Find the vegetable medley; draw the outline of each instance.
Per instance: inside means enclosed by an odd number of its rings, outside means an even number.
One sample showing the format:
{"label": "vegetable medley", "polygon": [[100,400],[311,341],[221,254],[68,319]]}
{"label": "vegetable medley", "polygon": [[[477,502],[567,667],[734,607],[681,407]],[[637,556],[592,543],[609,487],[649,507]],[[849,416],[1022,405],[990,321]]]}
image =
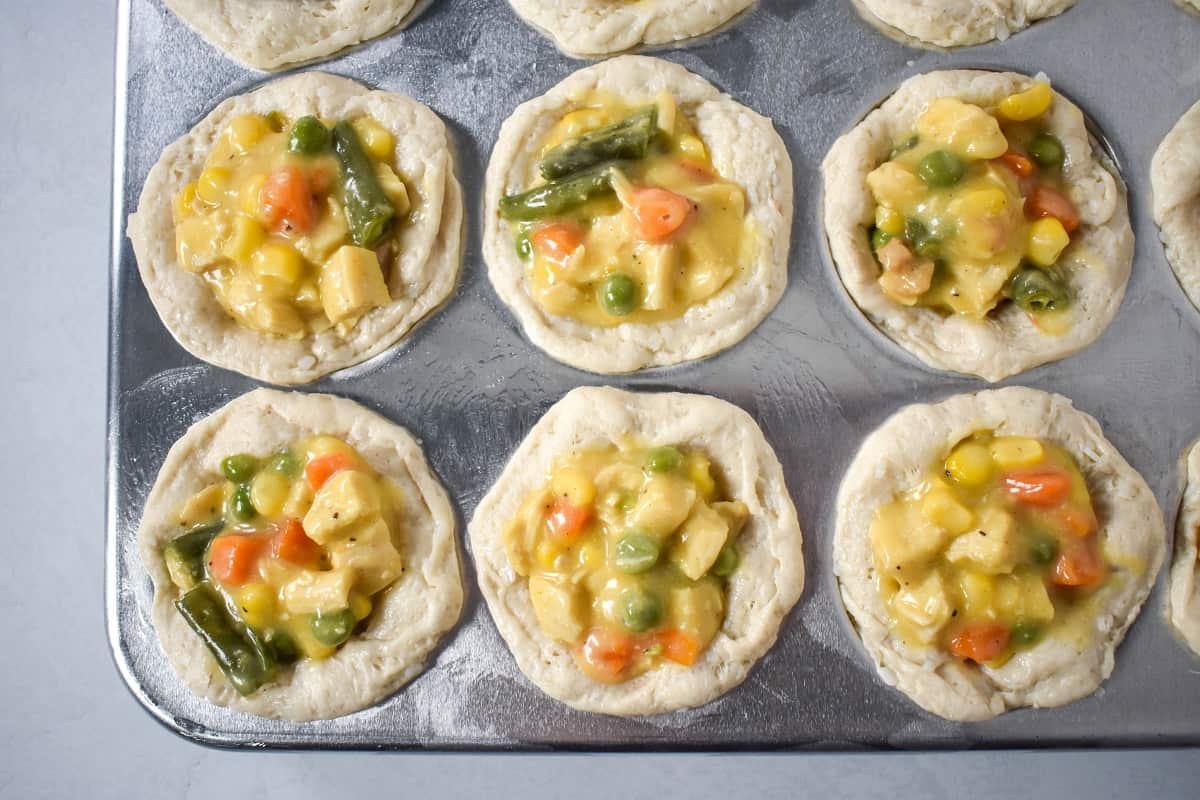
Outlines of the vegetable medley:
{"label": "vegetable medley", "polygon": [[866,176],[877,206],[875,224],[870,233],[871,245],[881,269],[879,284],[886,296],[905,306],[917,305],[981,319],[1007,299],[1031,315],[1034,322],[1049,332],[1062,330],[1063,312],[1071,303],[1070,280],[1062,258],[1080,224],[1080,214],[1067,195],[1062,177],[1065,155],[1063,144],[1046,129],[1045,118],[1055,99],[1049,85],[1040,82],[1001,101],[995,109],[985,109],[950,96],[935,99],[921,115],[912,135],[895,144],[891,158]]}
{"label": "vegetable medley", "polygon": [[549,636],[570,645],[577,664],[593,680],[608,683],[626,681],[667,661],[690,667],[719,631],[725,616],[726,580],[740,564],[736,541],[750,513],[743,502],[723,499],[707,457],[697,450],[667,446],[651,448],[625,443],[571,452],[554,466],[546,484],[526,500],[505,533],[505,546],[514,572],[527,577],[531,600],[540,627]]}
{"label": "vegetable medley", "polygon": [[396,255],[396,222],[410,212],[410,199],[404,182],[393,169],[394,136],[370,116],[334,122],[306,115],[289,123],[279,112],[267,115],[247,114],[234,118],[219,136],[197,181],[185,185],[175,199],[174,214],[178,261],[185,270],[202,275],[225,310],[239,323],[253,330],[295,339],[332,328],[347,337],[365,313],[391,301],[384,268]]}
{"label": "vegetable medley", "polygon": [[979,432],[959,443],[918,488],[876,511],[870,531],[878,589],[892,617],[893,632],[912,645],[939,647],[962,659],[997,666],[1047,635],[1069,633],[1073,622],[1085,627],[1091,624],[1088,597],[1108,579],[1109,568],[1098,541],[1098,525],[1085,480],[1071,456],[1056,445],[1036,439]]}
{"label": "vegetable medley", "polygon": [[172,580],[182,593],[175,606],[209,649],[235,690],[246,696],[273,679],[279,667],[304,658],[319,660],[331,656],[372,612],[373,599],[402,575],[403,561],[397,547],[399,498],[391,484],[372,470],[357,451],[336,437],[317,436],[263,459],[244,453],[225,458],[220,466],[224,477],[191,497],[178,511],[177,522],[186,532],[166,544],[163,554]]}
{"label": "vegetable medley", "polygon": [[744,191],[719,175],[695,129],[669,94],[660,94],[651,106],[631,106],[608,93],[594,92],[582,101],[581,107],[565,115],[545,136],[539,168],[541,180],[526,192],[501,198],[499,211],[516,230],[518,255],[528,262],[528,280],[533,299],[549,312],[596,326],[613,326],[625,322],[652,322],[679,318],[692,306],[706,301],[729,283],[752,256],[754,240],[746,231]]}

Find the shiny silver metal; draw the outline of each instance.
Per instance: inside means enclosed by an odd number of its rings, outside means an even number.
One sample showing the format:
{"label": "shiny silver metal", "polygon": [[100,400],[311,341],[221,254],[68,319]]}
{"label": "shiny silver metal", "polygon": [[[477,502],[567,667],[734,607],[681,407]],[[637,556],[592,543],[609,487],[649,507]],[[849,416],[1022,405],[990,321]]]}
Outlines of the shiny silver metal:
{"label": "shiny silver metal", "polygon": [[378,707],[333,721],[297,725],[231,713],[194,697],[174,676],[150,623],[151,585],[134,543],[143,502],[170,445],[195,421],[256,383],[196,361],[175,344],[149,304],[125,235],[125,220],[158,153],[217,103],[269,79],[229,62],[180,23],[158,0],[121,1],[114,177],[109,415],[107,616],[115,662],[138,700],[161,722],[191,740],[227,747],[506,749],[837,749],[1199,744],[1200,740],[1200,664],[1173,638],[1164,621],[1163,579],[1119,652],[1116,673],[1094,696],[1060,709],[1014,712],[983,724],[957,725],[926,714],[878,679],[843,612],[829,567],[833,501],[839,478],[863,437],[902,404],[984,387],[983,382],[925,369],[877,333],[848,300],[829,262],[819,212],[819,164],[832,141],[907,76],[938,68],[981,65],[1047,75],[1088,112],[1112,144],[1128,185],[1137,245],[1133,276],[1120,314],[1098,342],[1082,353],[1007,381],[1064,393],[1102,422],[1109,437],[1152,485],[1171,526],[1181,493],[1178,456],[1200,429],[1200,313],[1188,304],[1166,263],[1149,210],[1148,168],[1153,149],[1182,112],[1200,96],[1200,21],[1166,0],[1082,0],[1074,9],[1003,42],[957,51],[916,50],[880,35],[856,14],[849,0],[763,0],[727,30],[687,47],[656,52],[689,68],[775,121],[794,161],[796,206],[787,293],[769,318],[741,344],[707,361],[608,380],[560,365],[530,345],[489,285],[479,253],[481,177],[499,126],[519,101],[538,95],[584,63],[563,56],[499,0],[438,0],[405,28],[318,67],[413,96],[441,114],[451,127],[468,213],[464,271],[453,300],[398,347],[366,367],[306,387],[353,397],[415,432],[458,507],[460,529],[523,435],[545,409],[575,385],[602,384],[708,392],[738,404],[756,417],[781,458],[806,536],[807,588],[774,647],[739,688],[704,708],[651,718],[627,720],[577,713],[543,695],[522,677],[479,598],[464,538],[468,607],[426,673]]}

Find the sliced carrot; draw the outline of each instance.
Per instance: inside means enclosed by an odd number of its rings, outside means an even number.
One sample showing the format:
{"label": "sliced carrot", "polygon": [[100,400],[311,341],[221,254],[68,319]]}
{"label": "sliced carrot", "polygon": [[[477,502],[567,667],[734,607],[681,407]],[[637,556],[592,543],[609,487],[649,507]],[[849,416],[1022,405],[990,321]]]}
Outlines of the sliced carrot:
{"label": "sliced carrot", "polygon": [[1027,198],[1025,204],[1025,213],[1027,217],[1034,219],[1049,217],[1057,218],[1068,233],[1077,229],[1080,223],[1080,215],[1073,202],[1063,194],[1055,189],[1043,184],[1037,184]]}
{"label": "sliced carrot", "polygon": [[607,683],[615,683],[621,680],[632,661],[635,650],[633,637],[602,627],[596,627],[591,630],[576,652],[577,661],[585,673],[594,680]]}
{"label": "sliced carrot", "polygon": [[628,198],[637,236],[645,241],[656,242],[665,241],[684,225],[692,211],[691,201],[683,196],[659,187],[639,187],[631,190]]}
{"label": "sliced carrot", "polygon": [[300,521],[292,518],[285,523],[274,536],[272,540],[272,553],[275,557],[299,566],[312,566],[320,559],[321,549],[319,545],[307,536]]}
{"label": "sliced carrot", "polygon": [[263,216],[269,227],[278,232],[304,234],[312,229],[316,221],[316,209],[308,179],[303,170],[293,165],[288,165],[273,173],[264,184],[260,194],[260,205]]}
{"label": "sliced carrot", "polygon": [[255,575],[258,559],[263,549],[264,540],[254,535],[238,534],[229,534],[216,537],[209,546],[208,559],[209,570],[213,577],[223,584],[237,586],[245,583]]}
{"label": "sliced carrot", "polygon": [[334,176],[331,170],[325,165],[317,165],[310,169],[307,175],[309,186],[313,195],[320,196],[327,195],[333,187]]}
{"label": "sliced carrot", "polygon": [[561,262],[574,253],[583,242],[583,231],[579,226],[568,223],[557,222],[544,225],[529,233],[529,241],[537,252],[548,259]]}
{"label": "sliced carrot", "polygon": [[964,624],[952,637],[949,646],[949,651],[959,657],[981,663],[989,661],[1000,655],[1008,645],[1010,637],[1009,627],[997,622],[981,621]]}
{"label": "sliced carrot", "polygon": [[1042,467],[1010,471],[1003,476],[1002,483],[1009,494],[1022,503],[1037,507],[1050,508],[1060,505],[1068,496],[1071,486],[1070,476],[1064,471]]}
{"label": "sliced carrot", "polygon": [[1094,512],[1091,507],[1081,509],[1071,505],[1067,505],[1058,511],[1057,516],[1063,530],[1072,535],[1079,538],[1085,538],[1096,530],[1098,523]]}
{"label": "sliced carrot", "polygon": [[554,500],[547,515],[547,525],[551,533],[560,540],[569,541],[573,540],[581,534],[591,517],[592,511],[590,507],[576,506],[563,497]]}
{"label": "sliced carrot", "polygon": [[1019,177],[1026,177],[1034,173],[1035,169],[1035,165],[1028,157],[1011,150],[998,158],[997,160],[1007,167]]}
{"label": "sliced carrot", "polygon": [[672,628],[658,632],[655,636],[655,642],[662,646],[662,653],[663,657],[685,666],[691,666],[696,662],[700,651],[700,643],[695,637],[677,628]]}
{"label": "sliced carrot", "polygon": [[1105,569],[1098,552],[1095,539],[1089,536],[1087,539],[1075,540],[1065,543],[1053,567],[1052,578],[1055,583],[1062,586],[1075,587],[1093,586],[1101,582],[1104,576]]}
{"label": "sliced carrot", "polygon": [[352,469],[357,467],[357,463],[348,453],[336,452],[313,459],[306,464],[305,471],[306,479],[314,491],[319,490],[334,473],[344,469]]}

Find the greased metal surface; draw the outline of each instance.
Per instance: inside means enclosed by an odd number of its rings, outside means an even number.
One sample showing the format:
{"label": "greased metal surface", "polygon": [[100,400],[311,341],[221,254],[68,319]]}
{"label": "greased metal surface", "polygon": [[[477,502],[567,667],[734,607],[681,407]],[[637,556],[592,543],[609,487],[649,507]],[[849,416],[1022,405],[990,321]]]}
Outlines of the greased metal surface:
{"label": "greased metal surface", "polygon": [[[954,724],[928,714],[882,683],[846,619],[832,573],[830,549],[837,483],[863,437],[903,404],[986,387],[984,382],[926,369],[873,329],[850,302],[829,261],[820,215],[820,162],[833,141],[907,76],[940,68],[983,67],[1046,74],[1095,121],[1123,171],[1137,241],[1133,273],[1122,309],[1103,337],[1082,353],[1005,381],[1062,393],[1100,420],[1107,436],[1152,486],[1172,529],[1181,489],[1180,454],[1200,432],[1200,313],[1189,304],[1168,266],[1149,211],[1149,162],[1162,136],[1200,95],[1200,20],[1167,0],[1082,0],[1074,9],[1003,42],[948,52],[907,47],[880,34],[857,15],[850,0],[764,0],[716,36],[654,54],[682,64],[774,121],[795,163],[795,208],[787,292],[767,321],[733,349],[703,362],[608,379],[562,366],[529,344],[490,287],[479,252],[482,176],[500,124],[518,103],[540,94],[586,62],[565,58],[499,0],[436,0],[405,28],[315,67],[406,94],[432,107],[450,126],[467,212],[464,268],[452,300],[393,351],[306,388],[357,399],[414,432],[457,506],[468,598],[464,613],[423,675],[379,706],[337,720],[297,724],[232,713],[192,695],[172,673],[150,621],[152,587],[134,541],[142,506],[170,445],[194,422],[257,383],[196,361],[175,344],[147,300],[124,229],[148,171],[164,148],[222,100],[271,79],[222,57],[155,0],[122,0],[118,62],[110,351],[107,618],[116,663],[133,692],[155,717],[184,736],[210,744],[245,747],[507,749],[821,749],[1200,744],[1200,663],[1174,638],[1164,619],[1165,572],[1118,653],[1116,671],[1094,696],[1059,709],[1015,711],[983,724]],[[575,385],[605,383],[636,389],[705,392],[736,403],[756,418],[781,459],[805,535],[807,587],[775,645],[742,686],[705,707],[651,718],[619,719],[575,712],[544,695],[522,677],[478,596],[464,525],[515,447],[544,410]]]}

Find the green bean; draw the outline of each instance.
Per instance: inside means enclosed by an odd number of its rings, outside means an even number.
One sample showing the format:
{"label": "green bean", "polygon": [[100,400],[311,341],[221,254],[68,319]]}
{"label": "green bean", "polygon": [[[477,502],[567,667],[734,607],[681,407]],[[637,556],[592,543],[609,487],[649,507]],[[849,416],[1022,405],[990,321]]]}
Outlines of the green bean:
{"label": "green bean", "polygon": [[320,154],[328,148],[330,141],[330,132],[322,122],[314,116],[308,115],[300,118],[293,124],[289,138],[289,150],[294,153],[302,155],[312,156]]}
{"label": "green bean", "polygon": [[644,157],[658,130],[656,107],[650,107],[641,110],[616,123],[565,141],[547,152],[540,163],[540,172],[545,179],[552,180],[574,174],[599,163],[616,159],[639,159]]}
{"label": "green bean", "polygon": [[676,471],[683,464],[683,456],[677,448],[669,446],[661,446],[649,451],[646,458],[645,467],[648,471],[663,473]]}
{"label": "green bean", "polygon": [[298,661],[301,656],[298,646],[292,636],[282,629],[271,629],[263,637],[263,641],[279,664],[290,664]]}
{"label": "green bean", "polygon": [[637,306],[637,291],[636,284],[631,277],[623,273],[614,273],[608,277],[602,285],[600,293],[600,302],[607,314],[614,316],[625,316],[632,312]]}
{"label": "green bean", "polygon": [[310,626],[314,636],[320,643],[331,647],[335,647],[341,644],[349,638],[358,622],[349,608],[337,611],[318,613],[310,617]]}
{"label": "green bean", "polygon": [[363,149],[356,132],[348,121],[343,120],[333,127],[333,145],[340,164],[343,187],[343,207],[351,238],[356,246],[371,249],[389,232],[396,213],[395,209],[380,185],[370,161]]}
{"label": "green bean", "polygon": [[927,185],[934,187],[946,187],[951,186],[959,182],[965,174],[966,168],[962,160],[951,152],[944,150],[935,150],[920,160],[918,167],[918,174]]}
{"label": "green bean", "polygon": [[243,453],[226,457],[221,463],[222,474],[229,480],[235,483],[242,483],[250,480],[259,469],[259,463],[257,458],[251,454]]}
{"label": "green bean", "polygon": [[296,455],[289,449],[284,449],[273,455],[268,462],[267,468],[286,477],[294,477],[298,475],[300,470],[300,464]]}
{"label": "green bean", "polygon": [[523,193],[504,197],[499,202],[499,211],[502,217],[511,221],[531,221],[560,215],[581,205],[592,199],[612,192],[611,175],[612,163],[603,163],[562,178],[548,182]]}
{"label": "green bean", "polygon": [[1009,296],[1017,306],[1026,311],[1035,313],[1062,309],[1069,305],[1070,297],[1068,286],[1056,275],[1042,269],[1027,267],[1020,270],[1010,279],[1007,290]]}
{"label": "green bean", "polygon": [[211,523],[197,526],[166,544],[163,550],[164,559],[173,583],[182,590],[189,590],[204,579],[204,558],[209,544],[225,527],[224,519]]}
{"label": "green bean", "polygon": [[740,557],[735,545],[731,542],[727,542],[720,551],[710,570],[715,575],[719,577],[727,577],[732,574],[736,570],[740,563]]}
{"label": "green bean", "polygon": [[529,237],[529,230],[523,227],[517,234],[515,242],[515,246],[518,257],[523,260],[528,260],[531,256],[533,252],[531,243]]}
{"label": "green bean", "polygon": [[206,645],[224,674],[239,694],[249,695],[274,677],[276,666],[274,658],[252,630],[238,623],[213,587],[207,582],[201,582],[175,601],[175,605],[187,623]]}
{"label": "green bean", "polygon": [[626,534],[618,541],[615,550],[614,562],[618,569],[629,574],[636,574],[648,571],[658,562],[660,555],[660,544],[656,538],[646,533],[635,531]]}
{"label": "green bean", "polygon": [[662,617],[663,607],[661,600],[654,594],[638,590],[628,590],[622,597],[622,620],[625,627],[634,632],[644,632],[658,624]]}
{"label": "green bean", "polygon": [[1065,151],[1059,139],[1051,134],[1043,132],[1035,136],[1031,141],[1028,147],[1030,157],[1041,167],[1047,169],[1057,169],[1062,166],[1065,158]]}
{"label": "green bean", "polygon": [[1040,637],[1041,631],[1040,627],[1035,623],[1024,621],[1019,621],[1013,627],[1011,633],[1011,639],[1014,644],[1021,646],[1027,646],[1032,644]]}
{"label": "green bean", "polygon": [[250,493],[250,485],[247,483],[242,483],[237,486],[230,502],[232,516],[239,521],[248,521],[257,516],[258,512],[253,504]]}

